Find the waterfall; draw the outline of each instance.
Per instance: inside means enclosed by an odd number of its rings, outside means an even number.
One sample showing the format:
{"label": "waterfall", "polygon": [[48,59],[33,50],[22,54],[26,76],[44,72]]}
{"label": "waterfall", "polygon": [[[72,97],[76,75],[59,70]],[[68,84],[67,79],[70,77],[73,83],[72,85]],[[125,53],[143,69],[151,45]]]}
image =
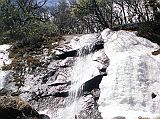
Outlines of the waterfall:
{"label": "waterfall", "polygon": [[[78,114],[83,107],[83,104],[81,96],[82,96],[83,90],[83,84],[92,77],[92,72],[86,72],[91,68],[91,64],[90,66],[92,60],[91,58],[93,54],[90,54],[86,56],[78,57],[78,58],[74,65],[72,71],[74,72],[71,72],[71,87],[69,91],[69,93],[71,104],[67,105],[69,106],[67,107],[62,111],[64,111],[63,113],[65,114],[59,114],[61,115],[57,118],[60,119],[64,119],[62,118],[69,119],[74,119],[77,114],[78,116]],[[96,70],[94,70],[94,73],[97,74]]]}
{"label": "waterfall", "polygon": [[[160,117],[160,90],[159,92],[160,86],[160,55],[152,55],[152,53],[160,48],[158,45],[151,42],[144,38],[138,37],[135,32],[121,31],[113,31],[106,29],[100,34],[95,34],[79,35],[68,41],[61,46],[54,55],[63,56],[58,59],[55,59],[51,56],[44,55],[39,57],[47,62],[45,67],[38,67],[36,71],[30,74],[26,73],[25,78],[24,86],[19,90],[23,93],[19,95],[27,101],[29,100],[35,109],[37,109],[40,113],[48,115],[52,119],[102,119],[119,119],[120,117],[123,119],[138,119],[140,116],[145,118],[149,117],[151,119],[158,117]],[[1,45],[0,50],[0,89],[5,87],[7,71],[2,71],[3,64],[8,64],[12,61],[8,57],[8,53],[6,50],[11,46],[7,45]],[[95,98],[92,92],[94,88],[97,89],[97,97]],[[87,117],[91,112],[93,116]],[[12,87],[12,86],[9,85],[5,88]],[[105,73],[107,68],[107,74]]]}
{"label": "waterfall", "polygon": [[72,97],[73,101],[74,104],[72,109],[74,109],[70,111],[71,115],[73,113],[75,113],[75,115],[79,113],[82,108],[83,105],[80,103],[82,103],[81,101],[81,97],[83,94],[83,84],[90,79],[93,78],[94,75],[98,75],[99,72],[98,71],[94,65],[92,65],[92,60],[93,54],[88,54],[90,55],[79,57],[79,58],[76,62],[74,68],[73,66],[73,71],[71,77],[72,75],[71,79],[72,83],[70,91],[70,96]]}
{"label": "waterfall", "polygon": [[[103,67],[101,63],[94,61],[102,54],[98,52],[94,52],[95,44],[96,42],[97,44],[97,34],[94,35],[92,34],[88,35],[84,35],[80,37],[78,43],[76,42],[71,45],[74,47],[79,48],[77,54],[78,57],[77,57],[71,72],[70,71],[70,76],[71,86],[69,90],[70,103],[68,105],[65,109],[62,109],[56,118],[57,119],[77,119],[80,113],[85,107],[86,100],[84,99],[83,94],[84,94],[83,89],[83,84],[94,77],[100,74],[99,71],[99,69]],[[77,43],[77,47],[76,45]]]}

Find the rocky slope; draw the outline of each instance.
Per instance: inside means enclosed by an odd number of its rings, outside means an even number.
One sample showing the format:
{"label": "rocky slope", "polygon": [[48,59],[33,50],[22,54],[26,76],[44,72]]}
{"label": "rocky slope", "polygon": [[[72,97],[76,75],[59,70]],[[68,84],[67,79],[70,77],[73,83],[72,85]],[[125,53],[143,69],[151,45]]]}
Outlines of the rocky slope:
{"label": "rocky slope", "polygon": [[[23,72],[17,71],[20,75],[23,75],[23,82],[20,86],[14,81],[9,81],[3,85],[0,86],[1,90],[1,95],[7,95],[18,96],[29,103],[41,114],[47,115],[50,117],[42,117],[45,119],[67,119],[104,119],[119,118],[134,119],[139,117],[137,116],[149,116],[154,113],[157,117],[159,100],[158,91],[159,83],[158,79],[159,75],[159,64],[160,60],[159,55],[153,56],[151,53],[159,49],[159,46],[143,38],[137,37],[134,32],[122,31],[112,31],[108,29],[99,34],[91,34],[71,36],[64,36],[65,40],[60,42],[56,48],[52,49],[43,48],[41,55],[34,55],[38,60],[40,65],[30,65],[32,66],[23,68]],[[156,93],[156,98],[152,104],[151,96],[152,92]],[[14,71],[10,71],[9,79],[13,78]],[[4,82],[7,79],[3,78]],[[152,106],[156,106],[153,109]]]}

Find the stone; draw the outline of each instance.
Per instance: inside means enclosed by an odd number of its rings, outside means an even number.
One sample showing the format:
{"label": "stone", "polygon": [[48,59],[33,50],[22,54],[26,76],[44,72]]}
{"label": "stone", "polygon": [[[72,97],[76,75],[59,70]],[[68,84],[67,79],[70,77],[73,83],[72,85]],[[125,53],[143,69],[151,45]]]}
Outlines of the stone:
{"label": "stone", "polygon": [[39,119],[50,119],[50,117],[44,114],[40,114],[39,117]]}
{"label": "stone", "polygon": [[[72,93],[70,89],[73,85],[72,73],[75,65],[79,60],[84,59],[92,54],[91,60],[88,58],[92,65],[95,71],[92,72],[91,76],[86,77],[86,81],[84,81],[81,85],[84,89],[79,91],[81,95],[75,96],[78,98],[82,98],[83,100],[82,102],[85,108],[79,111],[81,112],[74,118],[81,119],[102,119],[101,115],[98,109],[97,101],[99,98],[100,92],[99,88],[99,84],[104,76],[106,75],[106,69],[108,65],[108,59],[104,51],[103,47],[104,43],[102,39],[97,36],[98,35],[92,36],[86,39],[82,37],[80,40],[76,40],[71,46],[71,42],[67,42],[67,44],[61,45],[60,44],[60,48],[55,48],[53,53],[48,56],[44,53],[41,55],[35,55],[39,60],[44,62],[45,66],[40,66],[36,67],[36,70],[26,72],[23,74],[25,77],[23,86],[16,90],[20,92],[19,96],[30,103],[37,111],[43,111],[46,115],[40,115],[36,112],[39,116],[31,117],[25,116],[26,119],[34,119],[32,118],[39,119],[55,119],[60,117],[64,114],[66,116],[61,110],[63,110],[74,102],[73,97],[71,97]],[[15,110],[21,116],[24,112],[15,106]],[[85,43],[85,39],[92,42]],[[5,91],[2,91],[2,95],[5,94]],[[15,97],[18,93],[14,93]],[[34,108],[30,108],[31,111]],[[15,92],[13,89],[12,92]],[[75,93],[73,90],[73,94]],[[46,116],[49,115],[50,117]]]}
{"label": "stone", "polygon": [[18,97],[6,96],[0,96],[0,119],[38,119],[39,114],[38,113],[37,111],[32,108],[29,104]]}
{"label": "stone", "polygon": [[116,116],[118,117],[114,117],[111,119],[127,119],[125,117],[121,116]]}

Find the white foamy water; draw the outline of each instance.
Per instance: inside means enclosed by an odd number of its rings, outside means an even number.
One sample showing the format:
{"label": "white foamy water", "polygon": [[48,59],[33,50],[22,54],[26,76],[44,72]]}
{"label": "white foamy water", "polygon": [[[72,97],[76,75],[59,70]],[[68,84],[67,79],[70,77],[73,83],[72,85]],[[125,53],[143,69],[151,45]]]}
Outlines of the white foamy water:
{"label": "white foamy water", "polygon": [[[150,117],[151,119],[160,116],[160,77],[160,56],[154,56],[150,53],[160,48],[159,46],[151,42],[146,39],[138,37],[133,33],[125,31],[119,31],[113,32],[107,29],[102,32],[102,37],[105,43],[104,47],[106,55],[110,58],[110,64],[107,70],[109,74],[103,78],[100,87],[101,93],[99,101],[99,109],[104,119],[112,119],[113,117],[122,116],[128,119],[138,119],[139,116],[144,117]],[[152,99],[151,94],[154,93],[157,95],[156,98]]]}
{"label": "white foamy water", "polygon": [[92,35],[90,34],[86,35],[85,35],[78,37],[78,41],[77,42],[73,39],[71,43],[71,46],[75,49],[79,48],[83,48],[82,50],[80,49],[77,55],[79,56],[77,58],[72,69],[72,72],[70,72],[70,78],[69,78],[71,82],[71,88],[69,89],[70,103],[66,108],[59,108],[59,109],[56,114],[56,115],[49,114],[51,111],[52,110],[47,110],[39,113],[42,113],[47,114],[51,117],[51,119],[55,118],[58,119],[75,119],[83,109],[85,107],[86,101],[87,98],[82,97],[83,89],[83,84],[94,77],[100,74],[99,69],[100,69],[104,66],[100,63],[95,60],[99,57],[101,57],[102,53],[100,52],[91,53],[87,55],[85,54],[85,50],[89,51],[90,52],[92,48],[92,46],[91,44],[97,40],[97,35],[95,34]]}
{"label": "white foamy water", "polygon": [[9,54],[8,51],[5,51],[11,47],[10,45],[0,45],[0,88],[1,90],[4,86],[5,81],[5,77],[8,73],[8,71],[2,71],[2,67],[6,64],[10,64],[11,62],[11,61],[8,57]]}

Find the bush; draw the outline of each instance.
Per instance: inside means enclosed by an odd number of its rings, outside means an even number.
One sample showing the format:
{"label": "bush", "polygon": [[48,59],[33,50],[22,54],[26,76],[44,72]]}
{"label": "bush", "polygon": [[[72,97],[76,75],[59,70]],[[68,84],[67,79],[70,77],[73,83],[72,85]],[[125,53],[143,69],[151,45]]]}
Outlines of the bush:
{"label": "bush", "polygon": [[[27,40],[28,43],[32,43],[30,42],[32,39],[35,40],[37,38],[41,40],[40,38],[42,37],[46,37],[51,35],[55,32],[56,26],[47,18],[42,17],[42,13],[46,11],[41,11],[40,7],[44,9],[41,5],[36,7],[35,6],[36,2],[31,1],[27,1],[24,3],[25,1],[21,1],[21,0],[13,2],[9,0],[4,0],[0,1],[0,18],[1,16],[0,23],[0,37],[1,43],[12,42],[16,41]],[[27,2],[31,2],[32,3],[27,3]],[[36,43],[33,41],[32,41],[32,42]],[[30,44],[33,45],[33,44],[34,43]]]}

